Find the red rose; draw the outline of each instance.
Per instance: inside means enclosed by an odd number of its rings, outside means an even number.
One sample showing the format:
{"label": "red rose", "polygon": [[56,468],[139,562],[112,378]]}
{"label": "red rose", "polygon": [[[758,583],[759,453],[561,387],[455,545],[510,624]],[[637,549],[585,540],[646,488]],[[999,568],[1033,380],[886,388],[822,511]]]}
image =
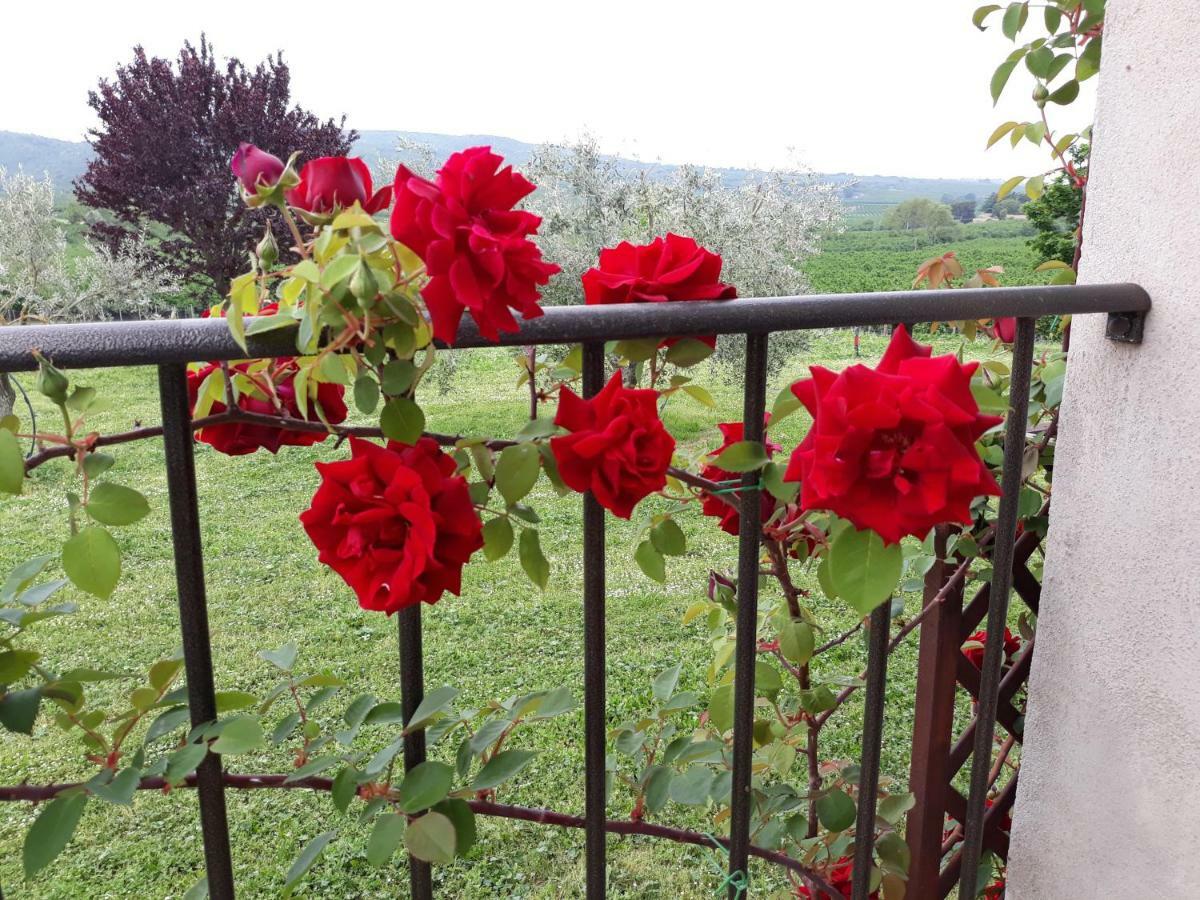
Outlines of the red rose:
{"label": "red rose", "polygon": [[310,507],[299,518],[319,554],[319,560],[337,572],[355,592],[362,608],[390,613],[421,602],[435,604],[446,591],[459,595],[462,567],[483,544],[481,523],[471,500],[466,480],[458,474],[455,461],[430,438],[423,437],[413,447],[391,442],[385,447],[366,440],[350,438],[352,459],[315,465],[323,478]]}
{"label": "red rose", "polygon": [[[582,275],[586,304],[605,304],[732,299],[737,296],[736,287],[719,282],[723,258],[697,244],[694,239],[669,233],[664,237],[659,237],[647,245],[636,245],[626,242],[600,251],[598,267],[591,268]],[[716,337],[710,335],[696,338],[715,348]],[[663,341],[661,347],[677,339]]]}
{"label": "red rose", "polygon": [[1001,317],[993,319],[993,325],[986,330],[990,336],[1004,343],[1014,343],[1016,334],[1016,317]]}
{"label": "red rose", "polygon": [[980,414],[969,384],[978,363],[962,364],[952,355],[931,357],[931,347],[915,344],[903,327],[897,329],[881,362],[875,369],[856,364],[837,374],[816,365],[810,369],[813,377],[793,384],[792,391],[814,418],[810,431],[792,455],[785,479],[801,482],[801,508],[831,510],[859,528],[875,530],[890,545],[907,535],[924,537],[934,525],[951,522],[971,524],[970,503],[979,495],[999,495],[999,486],[974,447],[982,433],[1004,420]]}
{"label": "red rose", "polygon": [[[227,455],[242,455],[252,453],[261,448],[274,454],[283,446],[310,446],[323,441],[329,436],[329,432],[297,431],[253,423],[234,422],[209,426],[199,430],[196,439]],[[278,408],[267,396],[257,397],[243,390],[237,402],[239,410],[282,418],[288,417],[308,421],[320,421],[311,398],[308,407],[309,418],[303,418],[297,401],[294,380],[298,368],[292,358],[285,357],[274,360],[266,371],[254,375],[257,380],[270,379],[279,402]],[[348,411],[343,399],[344,387],[333,383],[319,383],[316,401],[320,406],[326,423],[337,425],[345,420]],[[200,387],[209,375],[220,370],[218,364],[210,363],[195,371],[189,370],[187,374],[190,405],[194,411]],[[252,363],[230,365],[230,371],[248,374]],[[224,413],[227,408],[223,402],[213,402],[210,414]]]}
{"label": "red rose", "polygon": [[676,442],[660,422],[657,407],[658,393],[654,390],[625,388],[619,371],[593,399],[584,400],[565,387],[561,390],[555,423],[572,433],[551,439],[551,448],[563,481],[576,492],[591,490],[600,504],[621,518],[629,519],[633,508],[642,498],[663,488]]}
{"label": "red rose", "polygon": [[[971,635],[965,643],[977,643],[982,646],[963,647],[962,652],[975,668],[981,669],[984,655],[984,645],[987,639],[987,630],[980,630]],[[1005,664],[1011,665],[1016,655],[1021,650],[1021,642],[1006,626],[1004,634],[1004,656]]]}
{"label": "red rose", "polygon": [[[197,432],[196,439],[228,455],[246,455],[262,448],[274,454],[283,446],[309,446],[322,442],[329,436],[329,432],[295,431],[251,423],[229,423],[206,427]],[[261,391],[263,396],[257,396],[243,391],[238,398],[238,407],[244,411],[283,418],[287,417],[309,421],[321,421],[310,396],[307,420],[302,416],[296,397],[294,379],[299,369],[291,356],[273,359],[268,368],[254,373],[252,378],[260,382],[269,381],[279,402],[278,406],[272,402],[265,387]],[[344,400],[344,387],[338,383],[318,383],[316,402],[321,408],[325,423],[336,425],[344,421],[348,413]],[[194,414],[200,387],[208,377],[221,367],[216,363],[208,363],[195,370],[189,369],[187,374],[190,408]],[[239,372],[251,377],[252,361],[230,365],[230,373]],[[267,317],[278,312],[278,303],[268,303],[254,314]],[[226,404],[218,401],[211,404],[210,415],[227,411]],[[205,309],[199,317],[208,319],[212,314],[212,309]],[[217,314],[223,318],[226,311],[222,309]]]}
{"label": "red rose", "polygon": [[[719,527],[728,534],[738,536],[740,527],[739,492],[731,491],[720,496],[701,491],[702,513],[719,519]],[[721,445],[710,453],[713,458],[732,445],[744,440],[744,426],[742,422],[730,422],[716,425],[724,439]],[[722,469],[715,463],[708,463],[699,470],[700,477],[717,482],[733,481],[740,485],[742,475]],[[761,490],[762,521],[766,522],[775,510],[776,500],[767,490]],[[781,450],[780,446],[768,440],[765,444],[769,456]]]}
{"label": "red rose", "polygon": [[[852,895],[853,858],[849,857],[842,857],[829,869],[825,877],[831,887],[838,891],[841,896],[849,899]],[[804,885],[797,885],[795,897],[800,898],[810,898],[813,896]],[[880,895],[878,891],[869,894],[870,900],[878,900]],[[824,900],[827,896],[824,892],[819,891],[820,897]]]}
{"label": "red rose", "polygon": [[520,329],[510,310],[518,310],[525,319],[541,316],[539,288],[560,268],[543,260],[540,249],[529,238],[539,230],[541,217],[512,208],[536,187],[509,166],[499,168],[504,159],[486,147],[474,147],[450,156],[433,182],[415,176],[403,165],[397,169],[394,187],[396,203],[391,216],[391,234],[423,259],[429,279],[422,292],[431,317],[434,336],[447,344],[453,344],[463,312],[469,310],[483,336],[495,342],[501,331],[514,332]]}
{"label": "red rose", "polygon": [[260,183],[267,186],[274,185],[279,179],[285,168],[284,163],[277,157],[262,150],[253,144],[241,142],[230,163],[232,172],[246,191],[253,194]]}
{"label": "red rose", "polygon": [[330,213],[336,208],[347,208],[358,202],[367,213],[374,214],[391,204],[392,190],[390,185],[373,192],[372,179],[367,165],[360,158],[334,157],[321,157],[305,163],[300,173],[300,183],[285,193],[289,205],[316,214]]}

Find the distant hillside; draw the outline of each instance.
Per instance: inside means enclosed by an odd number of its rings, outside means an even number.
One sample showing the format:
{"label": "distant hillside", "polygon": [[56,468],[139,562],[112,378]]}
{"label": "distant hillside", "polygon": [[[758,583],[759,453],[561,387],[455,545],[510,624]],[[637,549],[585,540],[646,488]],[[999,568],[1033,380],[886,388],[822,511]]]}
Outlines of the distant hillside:
{"label": "distant hillside", "polygon": [[[818,176],[843,185],[843,198],[855,211],[866,213],[879,211],[910,198],[919,197],[940,200],[945,196],[956,197],[972,194],[981,199],[996,190],[996,183],[986,179],[935,179],[841,173],[831,173]],[[85,142],[72,142],[0,130],[0,167],[15,169],[19,167],[32,174],[48,173],[59,191],[70,192],[72,181],[84,172],[92,151]],[[528,161],[537,145],[501,136],[476,134],[460,135],[394,131],[363,131],[354,150],[370,162],[395,159],[400,156],[397,146],[401,138],[429,146],[437,159],[467,147],[487,144],[519,167]],[[619,158],[622,168],[670,173],[674,165]],[[754,170],[727,168],[720,170],[726,182],[736,185],[753,176]]]}

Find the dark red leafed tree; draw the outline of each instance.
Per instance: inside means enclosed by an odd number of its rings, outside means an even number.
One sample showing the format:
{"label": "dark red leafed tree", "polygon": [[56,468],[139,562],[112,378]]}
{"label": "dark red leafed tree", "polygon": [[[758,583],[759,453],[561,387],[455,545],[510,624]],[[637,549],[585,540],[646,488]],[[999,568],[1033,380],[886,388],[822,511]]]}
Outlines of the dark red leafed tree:
{"label": "dark red leafed tree", "polygon": [[270,214],[282,248],[293,243],[275,212],[248,209],[234,190],[228,162],[242,140],[284,157],[299,150],[302,160],[347,153],[358,133],[344,130],[344,118],[323,120],[290,102],[290,72],[280,53],[249,70],[237,58],[220,62],[203,36],[198,47],[185,43],[175,62],[147,55],[141,46],[135,48],[132,63],[118,67],[113,79],[101,79],[98,89],[89,93],[89,103],[101,122],[88,136],[96,155],[74,187],[82,204],[112,213],[90,227],[95,238],[115,246],[129,230],[156,221],[172,232],[158,247],[163,262],[189,276],[204,276],[223,294],[231,277],[246,267],[245,247],[254,245]]}

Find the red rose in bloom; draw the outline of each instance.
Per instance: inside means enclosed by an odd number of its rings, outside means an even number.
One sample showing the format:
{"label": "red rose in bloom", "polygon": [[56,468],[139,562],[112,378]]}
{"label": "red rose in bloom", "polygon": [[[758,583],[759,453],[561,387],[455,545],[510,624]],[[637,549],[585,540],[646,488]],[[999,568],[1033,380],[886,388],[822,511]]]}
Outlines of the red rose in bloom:
{"label": "red rose in bloom", "polygon": [[993,325],[987,329],[987,333],[992,337],[1004,343],[1014,343],[1016,335],[1016,317],[1001,317],[993,319]]}
{"label": "red rose in bloom", "polygon": [[[627,242],[600,251],[598,267],[591,268],[582,275],[586,304],[617,304],[626,303],[732,299],[737,296],[736,287],[719,282],[723,259],[697,244],[694,239],[669,233],[664,237],[659,237],[647,245],[638,246]],[[711,347],[715,347],[716,336],[696,337]],[[677,338],[662,342],[661,346],[667,345]]]}
{"label": "red rose in bloom", "polygon": [[[228,455],[242,455],[252,453],[261,448],[274,454],[283,446],[310,446],[323,441],[329,436],[329,432],[295,431],[252,423],[229,423],[209,426],[199,430],[196,435],[197,439]],[[269,369],[254,376],[260,379],[269,374],[280,404],[279,408],[269,399],[256,397],[244,391],[238,396],[238,408],[245,411],[282,418],[287,417],[309,421],[320,421],[310,398],[308,419],[304,419],[297,402],[294,379],[298,369],[292,359],[284,357],[273,361]],[[331,383],[320,383],[317,392],[317,400],[328,424],[338,424],[345,420],[348,411],[343,398],[344,386]],[[200,386],[208,376],[221,368],[217,363],[210,363],[196,371],[187,371],[190,405],[194,411]],[[249,373],[250,362],[230,366],[231,372]],[[210,415],[224,412],[228,408],[221,402],[213,402]]]}
{"label": "red rose in bloom", "polygon": [[934,525],[951,522],[971,524],[970,504],[979,495],[999,495],[999,486],[975,449],[975,441],[1002,418],[981,415],[969,385],[978,363],[962,364],[952,355],[931,357],[931,347],[915,344],[902,326],[895,331],[887,351],[876,369],[854,364],[839,375],[821,367],[811,367],[812,378],[796,382],[791,389],[813,417],[812,429],[793,453],[784,478],[801,482],[801,508],[830,510],[862,529],[874,529],[889,545],[908,535],[924,537]]}
{"label": "red rose in bloom", "polygon": [[[849,857],[841,857],[833,866],[825,876],[828,883],[844,898],[850,898],[852,894],[853,859]],[[796,898],[811,898],[812,895],[805,886],[801,885],[796,888]],[[877,891],[869,895],[870,900],[878,900],[881,894]],[[819,891],[822,900],[828,896],[824,893]]]}
{"label": "red rose in bloom", "polygon": [[360,158],[334,157],[321,157],[305,163],[300,173],[300,183],[285,193],[289,205],[316,214],[330,213],[336,208],[347,208],[358,202],[367,213],[374,214],[391,204],[392,190],[389,185],[373,192],[372,179],[367,165]]}
{"label": "red rose in bloom", "polygon": [[[701,491],[702,513],[719,519],[719,527],[728,534],[738,536],[740,526],[739,497],[738,492],[730,492],[719,496]],[[733,444],[744,441],[744,426],[741,421],[716,425],[723,437],[723,443],[710,454],[715,457]],[[700,469],[699,476],[715,482],[733,481],[740,483],[742,475],[722,469],[715,463],[708,463]],[[776,501],[769,491],[761,490],[762,521],[766,523],[775,509]],[[768,440],[764,442],[769,456],[781,450],[780,446]],[[732,504],[721,498],[728,498]]]}
{"label": "red rose in bloom", "polygon": [[247,192],[254,193],[258,184],[273,185],[278,181],[285,168],[283,161],[271,154],[264,151],[252,144],[244,142],[240,145],[231,160],[231,170],[242,186]]}
{"label": "red rose in bloom", "polygon": [[[1021,641],[1006,627],[1004,634],[1004,658],[1006,664],[1011,664],[1021,648]],[[984,646],[964,648],[962,652],[975,668],[981,669],[984,655]],[[987,630],[982,630],[974,633],[966,640],[970,643],[985,644],[987,639]]]}
{"label": "red rose in bloom", "polygon": [[[283,446],[309,446],[322,442],[329,436],[329,432],[295,431],[252,423],[229,423],[205,427],[196,433],[196,439],[227,455],[246,455],[262,448],[274,454]],[[270,380],[279,403],[278,407],[267,397],[257,397],[243,391],[238,398],[238,408],[245,411],[282,418],[287,417],[309,421],[320,421],[310,397],[307,420],[302,416],[296,397],[294,379],[299,369],[292,357],[281,357],[273,360],[268,369],[254,373],[255,380]],[[344,386],[325,382],[318,384],[316,400],[320,405],[326,423],[336,425],[344,421],[348,413],[344,400]],[[188,370],[187,374],[190,408],[194,414],[200,387],[209,376],[221,368],[218,363],[208,363],[197,370]],[[251,362],[230,365],[230,373],[240,372],[250,377]],[[278,312],[278,304],[265,304],[256,314],[263,317]],[[213,403],[209,414],[215,415],[226,411],[226,405],[219,401]],[[210,318],[211,310],[201,312],[201,318]]]}
{"label": "red rose in bloom", "polygon": [[551,448],[564,483],[577,492],[591,490],[600,504],[621,518],[630,518],[633,507],[646,496],[663,488],[676,442],[660,422],[657,409],[658,393],[654,390],[625,388],[619,371],[593,399],[584,400],[565,387],[561,390],[555,423],[572,433],[551,439]]}
{"label": "red rose in bloom", "polygon": [[421,292],[431,315],[434,336],[447,344],[453,344],[463,312],[469,310],[483,336],[495,342],[500,331],[515,332],[519,327],[510,310],[518,310],[525,319],[541,316],[539,287],[561,269],[543,260],[540,249],[529,238],[540,228],[540,216],[512,208],[536,187],[509,166],[500,169],[503,159],[486,147],[475,147],[451,155],[432,182],[418,177],[402,165],[397,170],[394,186],[396,203],[391,216],[391,234],[423,259],[430,280]]}
{"label": "red rose in bloom", "polygon": [[391,442],[386,446],[351,437],[351,460],[315,464],[323,481],[300,520],[319,553],[319,560],[337,572],[355,592],[362,608],[392,613],[421,602],[435,604],[446,591],[459,595],[462,567],[483,544],[481,523],[473,505],[465,479],[459,475],[453,458],[441,450],[433,439],[425,437],[412,447]]}

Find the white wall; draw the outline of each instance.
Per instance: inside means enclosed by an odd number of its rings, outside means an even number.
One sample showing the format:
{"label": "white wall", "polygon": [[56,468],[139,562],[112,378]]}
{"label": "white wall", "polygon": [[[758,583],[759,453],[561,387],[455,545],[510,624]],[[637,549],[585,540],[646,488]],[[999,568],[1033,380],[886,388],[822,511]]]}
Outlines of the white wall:
{"label": "white wall", "polygon": [[1070,900],[1087,897],[1163,900],[1200,897],[1200,0],[1109,0],[1081,276],[1082,283],[1137,281],[1148,289],[1154,304],[1141,347],[1106,341],[1103,316],[1081,317],[1075,322],[1058,448],[1050,535],[1012,846],[1008,896],[1014,900]]}

